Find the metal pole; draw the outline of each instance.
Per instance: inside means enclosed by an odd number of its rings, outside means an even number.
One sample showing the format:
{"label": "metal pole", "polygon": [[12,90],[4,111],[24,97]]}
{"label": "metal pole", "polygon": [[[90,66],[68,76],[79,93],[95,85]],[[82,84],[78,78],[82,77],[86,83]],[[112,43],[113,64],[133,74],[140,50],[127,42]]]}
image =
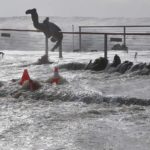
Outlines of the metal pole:
{"label": "metal pole", "polygon": [[60,58],[64,57],[62,55],[62,40],[61,43],[59,47],[59,58]]}
{"label": "metal pole", "polygon": [[47,58],[48,61],[48,39],[45,35],[45,54]]}
{"label": "metal pole", "polygon": [[82,48],[81,47],[81,27],[79,25],[79,46],[80,52]]}
{"label": "metal pole", "polygon": [[74,25],[72,25],[72,30],[73,34],[72,38],[73,46],[73,52],[74,50]]}
{"label": "metal pole", "polygon": [[104,56],[107,60],[107,33],[105,33],[104,36]]}
{"label": "metal pole", "polygon": [[124,46],[126,46],[126,27],[124,25]]}

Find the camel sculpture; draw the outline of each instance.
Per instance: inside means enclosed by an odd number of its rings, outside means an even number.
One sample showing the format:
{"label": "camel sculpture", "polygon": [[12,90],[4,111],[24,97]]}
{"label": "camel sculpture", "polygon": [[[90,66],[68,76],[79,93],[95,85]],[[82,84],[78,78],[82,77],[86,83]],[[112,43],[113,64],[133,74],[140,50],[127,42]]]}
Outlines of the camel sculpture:
{"label": "camel sculpture", "polygon": [[52,51],[53,51],[57,48],[59,47],[60,49],[62,44],[63,35],[60,28],[55,24],[51,22],[49,22],[49,18],[48,17],[41,23],[39,23],[39,18],[37,12],[35,8],[31,9],[30,9],[26,11],[26,14],[31,14],[32,19],[34,27],[39,30],[40,30],[44,33],[47,38],[51,38],[52,43],[53,42],[57,42],[56,43],[51,50]]}

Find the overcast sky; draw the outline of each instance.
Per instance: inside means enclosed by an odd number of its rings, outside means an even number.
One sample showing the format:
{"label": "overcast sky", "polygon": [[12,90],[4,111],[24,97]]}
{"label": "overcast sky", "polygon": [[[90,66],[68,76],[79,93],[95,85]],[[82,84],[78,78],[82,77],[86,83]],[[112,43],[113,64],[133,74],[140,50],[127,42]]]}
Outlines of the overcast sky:
{"label": "overcast sky", "polygon": [[25,16],[25,10],[31,8],[37,8],[38,12],[40,16],[60,16],[69,17],[75,16],[96,17],[101,17],[99,18],[106,17],[150,17],[150,0],[0,0],[0,17],[22,16]]}

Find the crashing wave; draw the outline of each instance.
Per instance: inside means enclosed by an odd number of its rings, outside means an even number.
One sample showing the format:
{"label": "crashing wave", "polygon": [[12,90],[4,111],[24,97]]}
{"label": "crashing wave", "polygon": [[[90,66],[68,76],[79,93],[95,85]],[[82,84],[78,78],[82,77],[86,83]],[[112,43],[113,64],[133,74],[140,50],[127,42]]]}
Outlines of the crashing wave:
{"label": "crashing wave", "polygon": [[[76,92],[72,91],[69,87],[65,89],[64,89],[61,84],[59,87],[55,87],[51,88],[47,83],[42,89],[33,92],[31,91],[26,91],[24,90],[19,93],[20,95],[17,97],[18,101],[21,100],[38,100],[55,101],[59,100],[60,101],[64,102],[68,101],[70,102],[72,101],[83,102],[87,104],[93,104],[91,103],[101,104],[105,103],[111,105],[115,105],[119,106],[124,105],[132,105],[149,106],[150,104],[150,99],[144,99],[132,97],[126,97],[108,96],[104,96],[100,93],[95,92],[91,92],[89,93],[88,91],[80,92]],[[0,97],[4,97],[3,98],[12,96],[13,98],[13,91],[6,87],[1,89],[0,88],[0,93],[2,93],[4,94],[0,94]],[[14,91],[16,90],[15,88]],[[17,86],[16,87],[17,89]]]}

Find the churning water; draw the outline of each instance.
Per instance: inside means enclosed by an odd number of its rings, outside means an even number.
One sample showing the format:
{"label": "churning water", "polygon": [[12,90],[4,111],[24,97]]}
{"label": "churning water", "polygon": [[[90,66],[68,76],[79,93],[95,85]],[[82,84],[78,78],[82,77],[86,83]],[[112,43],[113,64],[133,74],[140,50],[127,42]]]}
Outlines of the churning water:
{"label": "churning water", "polygon": [[[123,74],[118,73],[98,72],[86,70],[78,63],[88,64],[89,60],[93,60],[103,55],[103,52],[92,52],[80,53],[64,52],[62,60],[58,58],[58,52],[50,52],[49,57],[54,63],[50,65],[32,65],[43,55],[44,51],[17,51],[5,50],[5,55],[3,59],[0,59],[0,144],[0,149],[5,150],[90,150],[149,150],[150,144],[150,85],[150,75],[140,75],[128,72]],[[29,91],[22,91],[20,98],[14,98],[13,93],[22,87],[18,84],[24,69],[28,69],[29,74],[31,78],[40,82],[42,86],[39,90],[33,92]],[[60,75],[64,77],[67,82],[60,85],[52,85],[49,83],[45,82],[49,77],[53,75],[53,66],[65,66],[59,69]],[[109,51],[108,56],[110,63],[112,60],[116,52],[120,56],[122,60],[129,60],[134,61],[134,51],[129,51],[129,53],[119,51]],[[144,62],[149,62],[149,51],[139,51],[137,60],[133,63]],[[68,66],[73,62],[78,67],[70,69]]]}
{"label": "churning water", "polygon": [[[68,53],[64,52],[63,59],[58,59],[58,53],[56,52],[49,54],[51,60],[55,62],[53,65],[28,65],[35,62],[44,53],[39,51],[5,51],[5,55],[3,59],[0,60],[0,67],[1,71],[0,78],[1,83],[0,92],[0,145],[1,149],[7,150],[11,149],[18,150],[22,149],[49,150],[47,149],[56,150],[64,149],[68,150],[72,149],[77,150],[89,150],[108,149],[121,150],[126,149],[137,150],[148,150],[150,145],[149,133],[150,129],[149,92],[150,88],[149,84],[150,80],[149,75],[147,76],[136,75],[128,73],[122,74],[116,73],[110,74],[106,72],[96,72],[82,69],[77,70],[67,69],[67,64],[74,62],[87,64],[91,58],[92,60],[103,55],[103,53]],[[40,81],[42,88],[34,92],[24,91],[18,99],[12,97],[12,93],[21,88],[18,82],[22,75],[24,69],[28,69],[29,74],[31,78]],[[60,73],[67,81],[67,82],[61,85],[53,86],[50,84],[45,82],[49,77],[53,75],[53,66],[66,64],[66,68],[64,67],[59,69]],[[128,58],[132,59],[130,54],[127,58],[127,54],[118,52],[122,59]],[[110,51],[109,56],[111,62],[114,53]],[[12,83],[12,79],[16,79],[16,81]]]}

